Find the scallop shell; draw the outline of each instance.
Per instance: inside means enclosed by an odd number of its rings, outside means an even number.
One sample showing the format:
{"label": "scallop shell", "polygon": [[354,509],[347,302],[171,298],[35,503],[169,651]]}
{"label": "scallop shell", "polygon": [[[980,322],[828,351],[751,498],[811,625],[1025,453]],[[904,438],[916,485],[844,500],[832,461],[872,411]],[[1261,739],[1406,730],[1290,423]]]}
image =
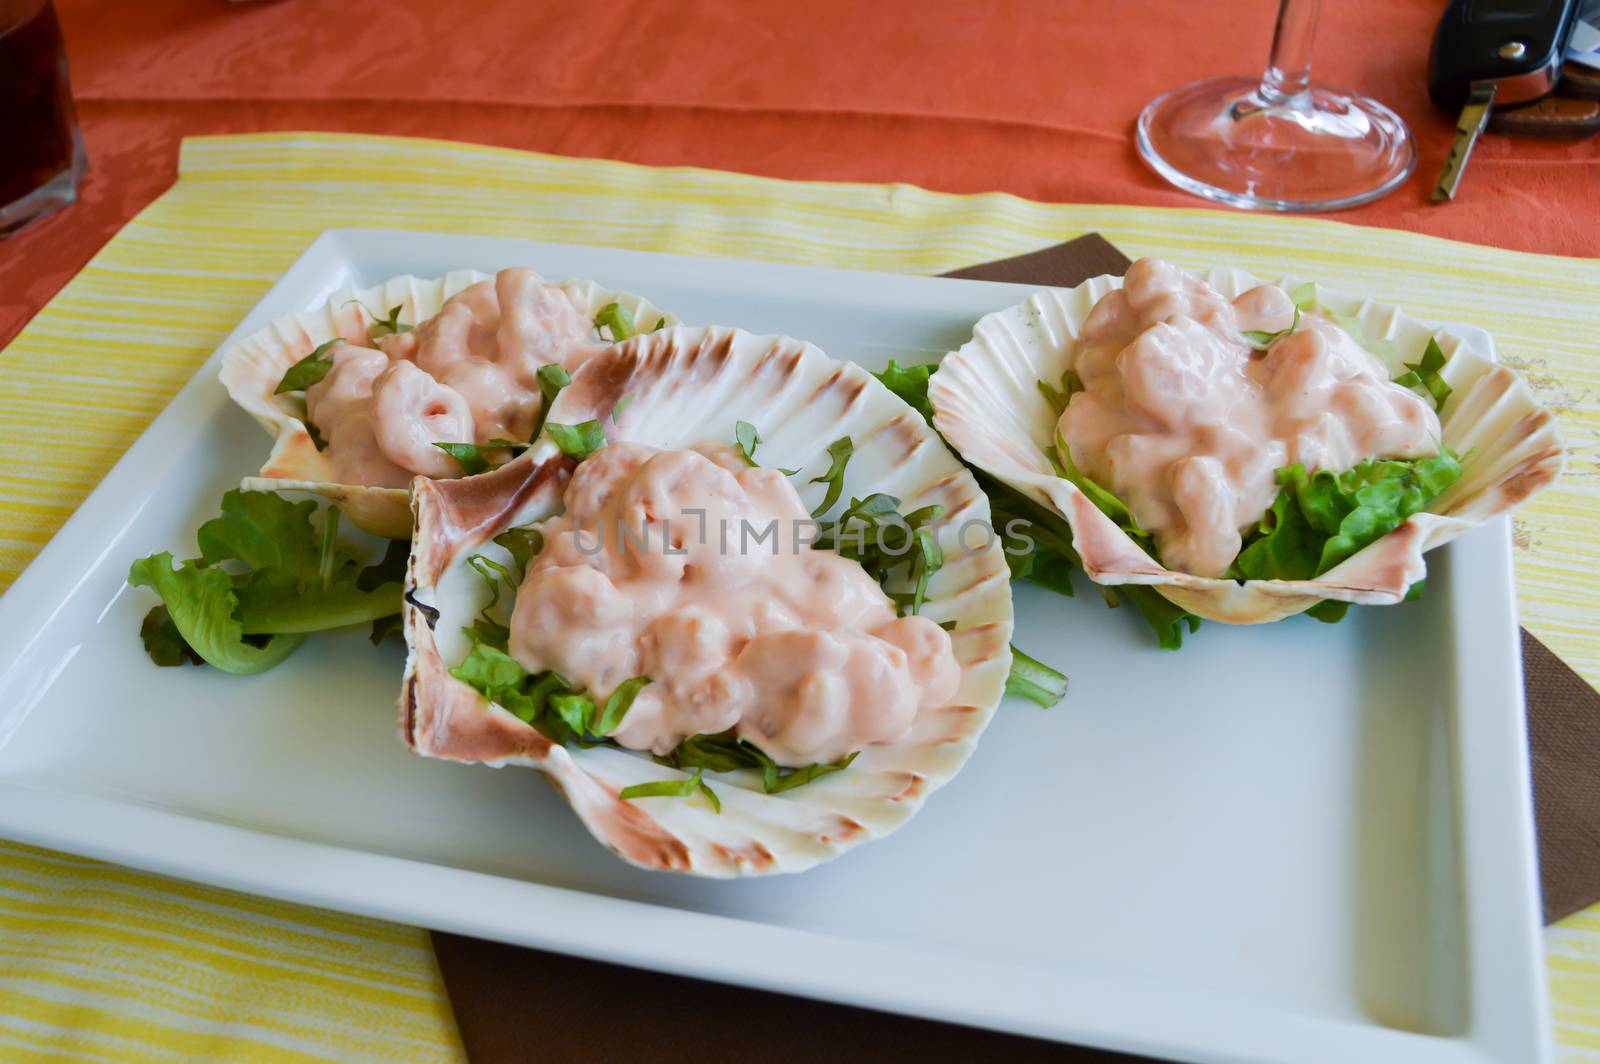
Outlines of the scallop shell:
{"label": "scallop shell", "polygon": [[[1037,387],[1037,381],[1058,382],[1071,364],[1073,343],[1095,302],[1123,281],[1107,274],[1070,289],[1041,289],[1024,302],[980,319],[972,340],[945,358],[928,387],[938,430],[966,460],[1062,515],[1069,522],[1085,571],[1097,584],[1150,584],[1172,602],[1201,617],[1229,623],[1261,623],[1296,614],[1327,598],[1360,604],[1396,604],[1425,572],[1424,553],[1519,505],[1555,480],[1564,463],[1564,448],[1550,412],[1537,404],[1525,382],[1495,359],[1492,342],[1480,329],[1431,328],[1389,305],[1317,288],[1320,303],[1358,318],[1367,336],[1390,340],[1393,353],[1382,357],[1393,376],[1404,371],[1401,363],[1418,361],[1430,337],[1436,337],[1447,360],[1441,374],[1454,390],[1440,413],[1444,443],[1465,456],[1461,478],[1422,512],[1318,578],[1301,581],[1245,581],[1205,578],[1164,568],[1141,549],[1069,481],[1055,475],[1046,453],[1054,449],[1055,414]],[[1263,282],[1241,270],[1214,270],[1201,277],[1229,299]],[[1286,278],[1282,284],[1291,290],[1300,282]]]}
{"label": "scallop shell", "polygon": [[[922,615],[957,625],[951,636],[963,677],[952,704],[923,710],[903,743],[865,748],[848,768],[782,794],[766,795],[755,772],[706,775],[723,803],[720,816],[701,799],[653,798],[622,801],[617,792],[627,785],[684,776],[639,753],[604,746],[585,750],[559,746],[447,673],[470,649],[461,629],[485,603],[488,594],[464,562],[474,552],[505,560],[492,536],[555,513],[574,464],[543,437],[521,458],[490,474],[453,481],[415,483],[415,526],[404,621],[409,653],[399,713],[403,740],[422,755],[493,765],[519,764],[538,768],[550,778],[594,836],[626,861],[644,867],[721,878],[802,870],[897,828],[962,767],[1001,699],[1009,667],[1013,617],[1006,564],[998,544],[965,523],[989,524],[989,503],[972,478],[920,416],[858,366],[834,361],[809,343],[721,328],[678,328],[636,337],[587,362],[552,407],[550,421],[569,424],[600,418],[611,440],[636,440],[667,449],[709,440],[732,441],[736,420],[753,422],[764,436],[757,455],[763,465],[800,468],[794,482],[809,505],[818,503],[824,486],[805,482],[827,467],[827,443],[848,434],[855,444],[841,503],[875,490],[897,496],[906,511],[937,501],[949,515],[937,533],[946,561],[931,579]],[[611,413],[624,396],[632,396],[615,419]]]}
{"label": "scallop shell", "polygon": [[[313,443],[303,421],[304,407],[300,397],[273,395],[286,370],[322,343],[337,337],[365,345],[373,311],[401,307],[400,320],[415,324],[435,315],[452,295],[493,275],[463,269],[433,280],[401,275],[372,288],[339,290],[317,310],[283,316],[225,349],[219,377],[230,396],[275,438],[271,453],[257,476],[243,479],[243,490],[299,490],[321,495],[340,505],[351,520],[366,531],[392,538],[408,538],[411,529],[410,490],[332,482],[328,461]],[[609,303],[619,302],[643,322],[662,317],[674,325],[679,319],[639,297],[605,290],[590,280],[564,282],[590,316]]]}

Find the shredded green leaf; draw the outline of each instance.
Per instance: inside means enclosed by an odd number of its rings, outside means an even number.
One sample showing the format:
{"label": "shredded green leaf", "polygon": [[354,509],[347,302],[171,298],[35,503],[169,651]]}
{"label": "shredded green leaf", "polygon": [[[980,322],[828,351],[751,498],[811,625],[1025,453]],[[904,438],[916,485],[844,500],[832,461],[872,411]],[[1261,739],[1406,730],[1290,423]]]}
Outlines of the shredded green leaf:
{"label": "shredded green leaf", "polygon": [[597,330],[602,330],[602,335],[609,331],[609,338],[614,342],[620,342],[628,339],[635,335],[637,330],[634,320],[630,311],[619,303],[614,302],[606,305],[595,316],[594,323]]}
{"label": "shredded green leaf", "polygon": [[509,655],[503,646],[491,645],[476,626],[465,630],[473,640],[472,649],[463,663],[449,670],[450,675],[467,684],[556,743],[582,746],[614,745],[606,736],[620,725],[641,689],[651,682],[648,677],[634,677],[617,686],[600,709],[592,697],[551,670],[532,674]]}
{"label": "shredded green leaf", "polygon": [[812,518],[818,518],[832,508],[842,493],[844,476],[847,465],[853,453],[853,443],[850,437],[846,436],[833,441],[826,450],[831,462],[828,470],[820,476],[812,479],[809,483],[825,483],[827,487],[823,500],[811,513]]}
{"label": "shredded green leaf", "polygon": [[944,560],[942,551],[932,531],[924,527],[915,529],[914,536],[915,545],[911,572],[914,588],[908,612],[912,615],[918,615],[924,602],[930,577],[942,567]]}
{"label": "shredded green leaf", "polygon": [[490,593],[489,601],[479,610],[479,616],[466,631],[477,643],[484,643],[504,652],[509,646],[509,629],[492,613],[499,604],[502,585],[514,594],[518,585],[517,581],[505,566],[481,554],[473,554],[467,558],[468,566],[479,575]]}
{"label": "shredded green leaf", "polygon": [[1396,356],[1393,342],[1386,339],[1375,339],[1368,337],[1358,316],[1342,313],[1320,302],[1315,282],[1305,282],[1295,288],[1290,296],[1298,311],[1315,312],[1331,320],[1352,337],[1362,347],[1385,361],[1390,361]]}
{"label": "shredded green leaf", "polygon": [[[1007,559],[1015,578],[1025,579],[1063,595],[1073,595],[1070,572],[1081,565],[1072,544],[1071,528],[1064,518],[995,478],[968,465],[982,490],[990,497],[993,526],[1008,546]],[[1148,586],[1124,585],[1118,598],[1126,597],[1154,632],[1161,649],[1180,650],[1186,630],[1193,634],[1200,620],[1178,607]],[[892,387],[900,397],[923,412],[931,423],[931,407],[927,398],[927,371],[917,379],[901,378]],[[1063,379],[1063,389],[1069,391],[1081,385],[1074,375]],[[1022,553],[1024,535],[1033,548]],[[932,366],[912,368],[931,370]]]}
{"label": "shredded green leaf", "polygon": [[546,421],[557,396],[571,381],[570,373],[562,365],[553,363],[539,367],[535,374],[542,397],[542,401],[530,439],[537,439]]}
{"label": "shredded green leaf", "polygon": [[1292,333],[1299,327],[1301,312],[1297,305],[1294,311],[1293,319],[1290,326],[1284,329],[1271,332],[1256,330],[1245,330],[1242,334],[1255,350],[1264,351],[1271,347],[1274,342]]}
{"label": "shredded green leaf", "polygon": [[1070,448],[1057,428],[1055,452],[1047,454],[1055,466],[1058,475],[1071,482],[1082,491],[1097,508],[1115,523],[1149,555],[1156,557],[1153,537],[1141,527],[1129,507],[1113,493],[1077,469],[1072,459]]}
{"label": "shredded green leaf", "polygon": [[367,332],[369,339],[375,342],[385,336],[401,334],[412,331],[414,326],[400,322],[399,317],[402,308],[401,304],[390,308],[387,317],[380,318],[377,314],[366,308],[375,320],[369,326]]}
{"label": "shredded green leaf", "polygon": [[1441,410],[1454,390],[1443,378],[1440,371],[1447,361],[1435,337],[1430,337],[1421,360],[1417,363],[1403,363],[1409,371],[1394,379],[1393,383],[1410,388],[1423,387],[1434,400],[1437,412]]}
{"label": "shredded green leaf", "polygon": [[320,452],[327,449],[328,443],[309,416],[301,421],[315,448]]}
{"label": "shredded green leaf", "polygon": [[610,735],[620,726],[640,690],[653,681],[644,675],[628,679],[618,686],[608,698],[595,723],[594,732],[602,736]]}
{"label": "shredded green leaf", "polygon": [[544,427],[552,440],[563,453],[579,461],[605,446],[606,440],[603,427],[598,420],[592,420],[573,425],[547,423]]}
{"label": "shredded green leaf", "polygon": [[525,577],[527,565],[533,557],[543,550],[543,534],[538,528],[511,528],[494,537],[493,542],[506,549],[512,558],[518,585]]}
{"label": "shredded green leaf", "polygon": [[909,591],[890,592],[903,615],[920,613],[930,577],[943,566],[943,554],[931,527],[944,516],[944,507],[934,504],[903,515],[898,512],[899,500],[884,493],[874,493],[864,498],[853,499],[836,521],[822,521],[813,549],[828,549],[856,562],[886,590],[896,572],[904,568]]}
{"label": "shredded green leaf", "polygon": [[[703,786],[702,770],[696,769],[692,776],[676,780],[665,780],[636,784],[622,788],[618,793],[619,798],[625,800],[647,797],[689,797]],[[720,802],[717,807],[720,813]]]}
{"label": "shredded green leaf", "polygon": [[856,751],[847,754],[836,761],[824,763],[817,763],[794,769],[777,776],[775,781],[767,782],[764,773],[764,789],[771,794],[780,793],[812,782],[821,776],[846,769],[860,753]]}
{"label": "shredded green leaf", "polygon": [[466,476],[475,475],[504,465],[506,461],[496,456],[501,452],[508,452],[513,456],[527,449],[531,444],[497,438],[482,444],[434,442],[434,446],[444,451],[457,461]]}
{"label": "shredded green leaf", "polygon": [[553,403],[556,397],[571,381],[570,373],[561,364],[549,364],[539,368],[535,375],[546,407]]}
{"label": "shredded green leaf", "polygon": [[332,369],[335,360],[330,356],[324,357],[327,351],[337,344],[344,342],[343,337],[336,337],[317,346],[307,355],[288,368],[273,394],[302,391],[320,382]]}
{"label": "shredded green leaf", "polygon": [[1069,369],[1064,372],[1059,389],[1051,386],[1041,379],[1036,382],[1038,387],[1058,419],[1062,416],[1071,400],[1072,396],[1083,390],[1083,384],[1074,370]]}
{"label": "shredded green leaf", "polygon": [[1057,704],[1066,693],[1068,682],[1067,676],[1047,666],[1021,651],[1013,643],[1012,648],[1013,662],[1005,684],[1005,692],[1029,699],[1043,708],[1050,708]]}
{"label": "shredded green leaf", "polygon": [[811,782],[823,775],[844,769],[854,760],[858,752],[848,754],[836,761],[785,769],[753,744],[740,738],[731,729],[722,733],[693,735],[685,739],[670,755],[655,758],[659,763],[684,770],[691,769],[718,772],[731,772],[740,769],[754,769],[762,772],[763,790],[769,794],[780,793]]}
{"label": "shredded green leaf", "polygon": [[735,437],[737,445],[747,464],[753,467],[757,465],[754,457],[754,453],[757,446],[761,442],[761,438],[755,426],[749,422],[737,421],[735,427]]}
{"label": "shredded green leaf", "polygon": [[[1015,579],[1024,579],[1069,597],[1073,592],[1069,573],[1081,565],[1073,547],[1070,527],[1064,518],[983,471],[967,465],[991,503],[992,520],[997,535],[1008,545],[1007,560]],[[1175,650],[1182,647],[1185,628],[1191,633],[1198,629],[1199,621],[1148,586],[1124,585],[1114,599],[1128,598],[1153,631],[1161,648]],[[891,362],[889,370],[877,375],[896,395],[920,412],[932,425],[932,411],[927,392],[929,379],[936,366],[900,367]],[[1063,390],[1070,394],[1083,386],[1074,373],[1063,378]],[[1023,536],[1033,547],[1024,551]]]}

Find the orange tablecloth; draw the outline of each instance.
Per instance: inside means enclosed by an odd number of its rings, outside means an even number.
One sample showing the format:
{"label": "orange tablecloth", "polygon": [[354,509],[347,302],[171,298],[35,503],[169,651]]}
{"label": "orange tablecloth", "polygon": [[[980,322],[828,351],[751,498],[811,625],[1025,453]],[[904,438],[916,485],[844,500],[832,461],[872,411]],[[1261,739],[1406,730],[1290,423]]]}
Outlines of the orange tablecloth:
{"label": "orange tablecloth", "polygon": [[[91,167],[78,206],[0,245],[0,344],[4,344],[122,223],[173,181],[178,139],[185,134],[310,129],[421,135],[660,165],[698,165],[791,178],[905,182],[952,192],[1002,190],[1041,200],[1194,205],[1143,168],[1132,144],[1132,125],[1143,102],[1167,87],[1202,76],[1256,69],[1270,40],[1275,4],[1080,0],[673,0],[594,0],[565,4],[488,0],[444,5],[426,0],[285,0],[233,4],[218,0],[58,0]],[[1396,194],[1341,218],[1530,251],[1600,255],[1600,138],[1571,144],[1487,137],[1475,153],[1460,201],[1439,208],[1426,195],[1447,149],[1454,122],[1427,103],[1423,83],[1426,48],[1441,0],[1348,0],[1324,6],[1315,69],[1322,80],[1358,87],[1397,108],[1417,133],[1423,158],[1417,176]]]}

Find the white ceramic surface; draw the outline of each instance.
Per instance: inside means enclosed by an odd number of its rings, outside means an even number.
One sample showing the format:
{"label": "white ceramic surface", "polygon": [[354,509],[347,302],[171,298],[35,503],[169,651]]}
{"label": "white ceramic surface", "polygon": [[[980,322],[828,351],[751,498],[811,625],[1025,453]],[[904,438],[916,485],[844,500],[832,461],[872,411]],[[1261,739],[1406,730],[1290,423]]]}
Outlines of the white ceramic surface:
{"label": "white ceramic surface", "polygon": [[[1084,581],[1074,601],[1019,588],[1016,644],[1071,674],[1068,698],[1050,712],[1007,699],[969,765],[896,835],[802,876],[716,883],[635,870],[601,850],[538,775],[417,759],[393,733],[400,647],[373,651],[359,632],[312,641],[280,669],[253,678],[150,666],[136,633],[151,596],[123,584],[130,559],[160,549],[186,550],[224,491],[259,464],[261,433],[225,396],[208,362],[0,601],[0,835],[225,886],[634,965],[1162,1056],[1204,1061],[1538,1062],[1549,1058],[1508,526],[1496,520],[1430,557],[1429,597],[1417,604],[1356,611],[1337,627],[1301,619],[1255,628],[1204,627],[1179,654],[1157,651],[1131,610],[1107,611]],[[876,369],[890,357],[923,361],[962,344],[978,317],[1026,298],[1025,286],[899,277],[476,238],[338,230],[318,240],[236,331],[241,336],[282,313],[313,308],[343,285],[521,264],[650,294],[689,320],[799,336]]]}

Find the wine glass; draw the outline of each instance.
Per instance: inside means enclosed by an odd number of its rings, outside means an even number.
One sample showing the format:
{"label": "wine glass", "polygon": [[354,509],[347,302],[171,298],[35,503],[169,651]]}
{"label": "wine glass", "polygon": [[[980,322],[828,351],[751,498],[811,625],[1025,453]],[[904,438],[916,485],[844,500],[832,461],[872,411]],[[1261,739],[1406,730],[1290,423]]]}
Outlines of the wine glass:
{"label": "wine glass", "polygon": [[50,0],[0,0],[0,238],[17,231],[31,222],[73,202],[85,165],[82,137],[76,120],[67,74],[67,62],[55,9]]}
{"label": "wine glass", "polygon": [[1261,78],[1219,77],[1183,85],[1156,98],[1144,108],[1137,122],[1138,147],[1145,161],[1167,181],[1194,194],[1244,209],[1282,211],[1333,211],[1366,203],[1392,191],[1414,171],[1417,159],[1413,139],[1402,119],[1381,103],[1343,90],[1311,83],[1309,70],[1320,0],[1281,0],[1268,66]]}

